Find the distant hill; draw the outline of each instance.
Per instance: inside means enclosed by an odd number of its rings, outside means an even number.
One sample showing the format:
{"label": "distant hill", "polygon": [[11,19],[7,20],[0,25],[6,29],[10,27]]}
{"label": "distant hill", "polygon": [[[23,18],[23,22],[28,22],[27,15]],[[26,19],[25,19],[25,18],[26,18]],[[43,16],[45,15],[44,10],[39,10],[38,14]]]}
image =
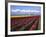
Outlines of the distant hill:
{"label": "distant hill", "polygon": [[11,12],[11,16],[33,16],[40,15],[40,11],[39,13],[35,12],[37,13],[33,12]]}

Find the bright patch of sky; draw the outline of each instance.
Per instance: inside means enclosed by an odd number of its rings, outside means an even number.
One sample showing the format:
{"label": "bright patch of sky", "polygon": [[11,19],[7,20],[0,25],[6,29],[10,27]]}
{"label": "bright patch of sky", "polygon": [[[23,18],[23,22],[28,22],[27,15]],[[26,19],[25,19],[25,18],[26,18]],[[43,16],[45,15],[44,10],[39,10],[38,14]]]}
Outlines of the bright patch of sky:
{"label": "bright patch of sky", "polygon": [[41,8],[40,6],[19,6],[11,5],[10,9],[11,7],[11,15],[23,14],[36,14],[34,15],[39,14],[40,16]]}

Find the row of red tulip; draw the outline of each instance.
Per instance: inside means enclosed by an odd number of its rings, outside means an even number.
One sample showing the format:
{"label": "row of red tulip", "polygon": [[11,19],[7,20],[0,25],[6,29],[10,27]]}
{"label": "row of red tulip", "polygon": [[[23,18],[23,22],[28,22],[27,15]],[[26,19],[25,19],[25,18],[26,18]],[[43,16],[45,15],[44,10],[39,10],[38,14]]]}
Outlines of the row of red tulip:
{"label": "row of red tulip", "polygon": [[17,30],[15,31],[19,31],[23,30],[21,31],[26,30],[36,30],[37,29],[40,16],[29,16],[31,17],[27,17],[17,18],[11,18],[11,29],[12,31]]}

